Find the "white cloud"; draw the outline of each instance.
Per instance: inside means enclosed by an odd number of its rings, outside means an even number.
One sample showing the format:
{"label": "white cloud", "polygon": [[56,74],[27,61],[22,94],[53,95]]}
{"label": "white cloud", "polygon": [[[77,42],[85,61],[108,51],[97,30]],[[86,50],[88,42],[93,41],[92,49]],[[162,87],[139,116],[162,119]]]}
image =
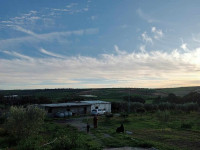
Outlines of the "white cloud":
{"label": "white cloud", "polygon": [[147,33],[145,31],[143,34],[142,32],[142,36],[141,34],[143,40],[146,42],[148,42],[152,44],[153,44],[153,41],[151,37],[147,35]]}
{"label": "white cloud", "polygon": [[51,56],[61,58],[65,58],[63,56],[55,53],[50,52],[42,48],[40,48],[40,52],[42,52],[44,54]]}
{"label": "white cloud", "polygon": [[125,29],[129,27],[127,24],[124,24],[120,26],[120,28]]}
{"label": "white cloud", "polygon": [[55,12],[54,13],[55,15],[56,13],[55,14],[56,11],[58,15],[59,14],[61,13],[59,12],[64,12],[70,14],[80,13],[87,12],[89,10],[89,6],[88,5],[84,6],[82,6],[77,3],[72,3],[67,5],[63,8],[51,8],[51,11]]}
{"label": "white cloud", "polygon": [[90,20],[94,20],[98,17],[96,16],[94,16],[94,15],[90,17],[92,19]]}
{"label": "white cloud", "polygon": [[99,29],[97,28],[92,28],[77,30],[71,31],[57,32],[53,32],[42,34],[38,34],[33,32],[29,30],[27,30],[18,26],[17,25],[17,29],[15,26],[14,30],[15,29],[22,32],[29,34],[31,36],[27,36],[18,38],[13,38],[4,40],[0,40],[0,47],[1,49],[5,49],[11,46],[15,46],[22,43],[26,43],[29,42],[34,43],[45,42],[52,41],[56,39],[59,43],[60,40],[62,42],[64,37],[66,37],[72,35],[80,36],[83,35],[97,34],[99,31]]}
{"label": "white cloud", "polygon": [[122,55],[128,54],[125,52],[127,51],[120,50],[118,46],[116,45],[114,45],[114,48],[117,54]]}
{"label": "white cloud", "polygon": [[187,51],[188,50],[187,45],[187,43],[181,43],[183,44],[179,47],[181,48],[185,51]]}
{"label": "white cloud", "polygon": [[25,59],[31,61],[34,59],[30,57],[16,52],[12,51],[8,51],[4,50],[6,51],[2,51],[3,53],[16,57],[23,59]]}
{"label": "white cloud", "polygon": [[[129,53],[125,51],[121,51],[117,45],[114,47],[118,54],[103,54],[97,58],[91,57],[81,56],[65,57],[65,59],[59,57],[51,58],[53,57],[41,58],[30,58],[22,54],[11,52],[4,52],[19,58],[17,59],[0,59],[0,89],[7,88],[9,84],[15,85],[22,89],[25,86],[31,85],[30,87],[38,88],[71,87],[129,87],[163,87],[197,85],[200,81],[200,47],[186,52],[180,52],[176,49],[169,53],[158,51],[144,52],[133,52]],[[117,82],[112,84],[104,82],[99,84],[83,83],[80,82],[85,79],[102,79],[105,81],[115,81]],[[44,50],[42,50],[43,53],[51,55],[59,55]],[[40,84],[44,82],[48,84]],[[57,83],[61,85],[55,85]],[[55,83],[51,85],[50,83]]]}
{"label": "white cloud", "polygon": [[141,45],[140,48],[139,48],[142,53],[146,52],[146,49],[145,51],[146,47],[145,45]]}
{"label": "white cloud", "polygon": [[144,13],[140,8],[136,10],[136,12],[139,16],[140,17],[145,20],[149,23],[155,23],[159,22],[159,21],[155,19],[151,16],[146,13]]}
{"label": "white cloud", "polygon": [[13,26],[14,29],[28,34],[31,35],[36,36],[38,35],[33,32],[29,30],[23,28],[19,26]]}
{"label": "white cloud", "polygon": [[152,27],[151,31],[152,31],[153,34],[154,32],[154,37],[155,39],[159,39],[163,37],[163,33],[161,29],[157,29],[156,27]]}

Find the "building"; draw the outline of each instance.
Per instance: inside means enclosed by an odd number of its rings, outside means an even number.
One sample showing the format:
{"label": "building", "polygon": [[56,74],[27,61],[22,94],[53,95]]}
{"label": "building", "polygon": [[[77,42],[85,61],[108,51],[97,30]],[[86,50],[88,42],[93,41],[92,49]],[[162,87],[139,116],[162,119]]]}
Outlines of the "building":
{"label": "building", "polygon": [[91,104],[91,111],[94,109],[101,109],[106,111],[107,112],[111,113],[111,103],[109,102],[97,100],[93,100],[95,101],[80,101],[86,103]]}
{"label": "building", "polygon": [[81,114],[86,114],[90,113],[91,109],[91,104],[80,102],[75,102],[71,103],[63,103],[47,104],[40,104],[39,107],[45,109],[48,113],[49,116],[52,116],[59,112],[63,112],[63,113],[67,111],[73,112],[72,113],[72,115]]}
{"label": "building", "polygon": [[90,114],[92,109],[101,109],[106,111],[107,112],[111,112],[111,103],[109,102],[101,101],[98,100],[94,101],[83,101],[77,102],[63,103],[45,104],[40,104],[39,107],[45,109],[48,113],[49,116],[53,116],[57,113],[60,112],[64,113],[65,112],[72,112],[72,116],[73,115],[79,114],[77,115],[84,114]]}

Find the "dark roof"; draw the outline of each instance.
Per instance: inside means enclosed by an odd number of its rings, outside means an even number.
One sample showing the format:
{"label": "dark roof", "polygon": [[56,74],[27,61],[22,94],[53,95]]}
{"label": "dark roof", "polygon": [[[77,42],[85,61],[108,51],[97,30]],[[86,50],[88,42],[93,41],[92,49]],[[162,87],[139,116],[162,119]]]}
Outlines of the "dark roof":
{"label": "dark roof", "polygon": [[81,102],[75,102],[71,103],[61,103],[47,104],[42,104],[39,106],[48,107],[65,107],[78,106],[88,106],[92,105],[87,103]]}

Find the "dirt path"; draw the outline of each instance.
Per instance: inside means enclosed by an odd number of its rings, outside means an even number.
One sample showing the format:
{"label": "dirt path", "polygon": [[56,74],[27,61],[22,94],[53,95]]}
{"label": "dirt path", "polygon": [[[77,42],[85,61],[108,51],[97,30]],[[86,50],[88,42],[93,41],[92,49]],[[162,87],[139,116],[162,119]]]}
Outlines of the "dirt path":
{"label": "dirt path", "polygon": [[[85,117],[74,118],[68,119],[64,121],[63,121],[59,123],[64,123],[77,128],[78,130],[83,132],[87,132],[86,126],[88,125],[82,121],[85,119],[89,119],[88,120],[92,118],[92,116],[83,116]],[[146,148],[129,147],[122,147],[120,148],[105,148],[102,150],[157,150],[153,148],[144,149]],[[97,141],[102,145],[103,145],[102,141],[95,136],[95,135],[90,132],[89,135]],[[108,134],[105,134],[105,137],[113,137]],[[91,128],[94,126],[90,125]]]}
{"label": "dirt path", "polygon": [[89,117],[79,117],[81,118],[77,118],[67,119],[65,123],[77,128],[79,131],[85,131],[86,133],[86,128],[87,124],[82,121],[85,119],[89,119]]}
{"label": "dirt path", "polygon": [[157,149],[151,148],[147,149],[143,148],[131,147],[123,147],[119,148],[106,148],[102,150],[155,150]]}

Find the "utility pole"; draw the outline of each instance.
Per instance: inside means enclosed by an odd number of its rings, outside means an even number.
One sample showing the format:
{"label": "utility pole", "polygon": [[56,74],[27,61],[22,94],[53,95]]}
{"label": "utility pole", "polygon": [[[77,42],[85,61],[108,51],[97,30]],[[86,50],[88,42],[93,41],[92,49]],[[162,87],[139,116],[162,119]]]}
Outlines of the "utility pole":
{"label": "utility pole", "polygon": [[130,87],[129,89],[129,98],[128,109],[128,113],[130,113]]}

